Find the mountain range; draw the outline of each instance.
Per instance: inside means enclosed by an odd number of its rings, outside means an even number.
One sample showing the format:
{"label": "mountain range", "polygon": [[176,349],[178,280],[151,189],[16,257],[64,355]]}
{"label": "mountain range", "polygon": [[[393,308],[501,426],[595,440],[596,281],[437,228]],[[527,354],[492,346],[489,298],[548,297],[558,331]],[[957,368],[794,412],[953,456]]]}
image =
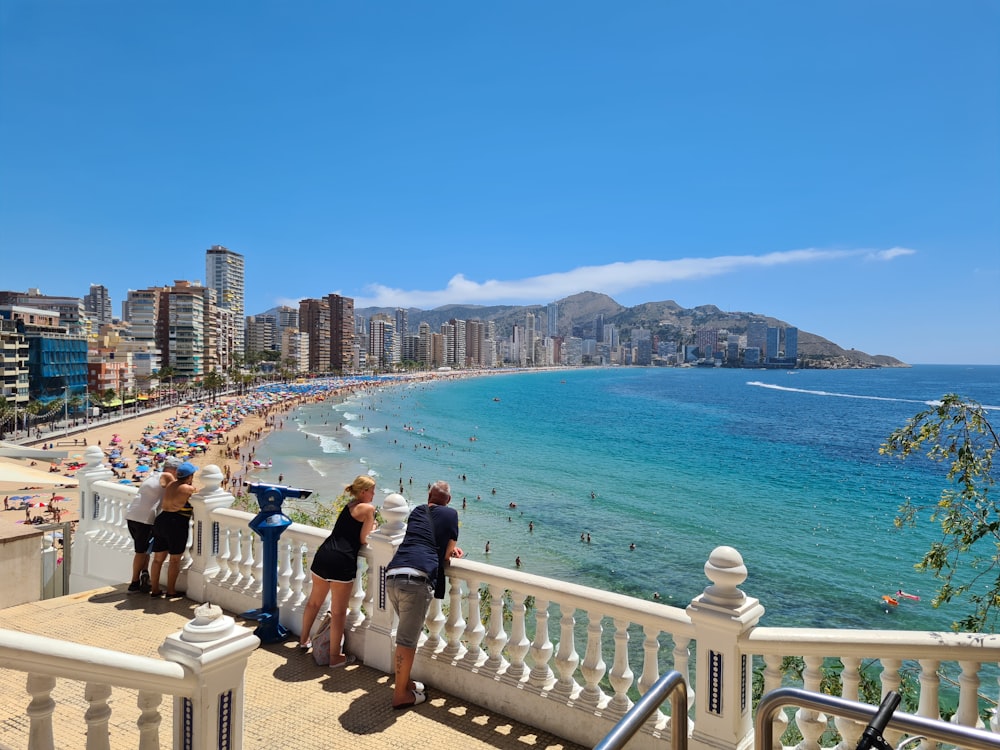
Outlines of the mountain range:
{"label": "mountain range", "polygon": [[[684,344],[692,343],[697,330],[705,328],[724,330],[731,334],[744,335],[750,322],[763,322],[770,326],[787,328],[795,325],[760,313],[725,311],[714,305],[685,308],[673,301],[648,302],[630,307],[623,306],[606,294],[587,291],[558,300],[558,336],[565,337],[594,338],[594,320],[603,313],[606,324],[613,324],[621,331],[621,341],[629,341],[632,328],[646,328],[661,339]],[[409,332],[415,332],[421,322],[428,322],[432,331],[438,331],[441,325],[452,319],[493,321],[497,338],[509,337],[515,324],[524,326],[527,313],[536,315],[538,330],[544,331],[548,305],[501,305],[487,306],[451,304],[429,310],[407,308]],[[836,367],[906,367],[905,363],[891,356],[880,354],[873,355],[854,349],[845,349],[817,334],[799,329],[798,340],[799,359],[817,366]],[[370,307],[355,309],[355,317],[367,318],[381,312],[393,317],[396,308]]]}

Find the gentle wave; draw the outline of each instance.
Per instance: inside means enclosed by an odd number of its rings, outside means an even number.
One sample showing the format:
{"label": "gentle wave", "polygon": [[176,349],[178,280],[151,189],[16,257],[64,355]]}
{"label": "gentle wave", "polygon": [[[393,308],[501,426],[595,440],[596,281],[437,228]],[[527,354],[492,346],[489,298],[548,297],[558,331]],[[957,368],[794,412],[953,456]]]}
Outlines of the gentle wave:
{"label": "gentle wave", "polygon": [[305,462],[320,476],[325,478],[329,473],[320,468],[320,462],[315,459],[309,459]]}

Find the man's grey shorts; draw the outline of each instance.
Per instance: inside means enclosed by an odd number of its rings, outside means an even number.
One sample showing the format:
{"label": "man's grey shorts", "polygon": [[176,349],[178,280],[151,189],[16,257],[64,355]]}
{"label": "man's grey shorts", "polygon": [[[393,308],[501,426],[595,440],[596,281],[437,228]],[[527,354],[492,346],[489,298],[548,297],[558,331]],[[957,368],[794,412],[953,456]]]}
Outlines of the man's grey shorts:
{"label": "man's grey shorts", "polygon": [[422,582],[411,577],[386,577],[387,594],[399,618],[396,636],[397,645],[416,649],[433,594],[433,588],[429,582]]}

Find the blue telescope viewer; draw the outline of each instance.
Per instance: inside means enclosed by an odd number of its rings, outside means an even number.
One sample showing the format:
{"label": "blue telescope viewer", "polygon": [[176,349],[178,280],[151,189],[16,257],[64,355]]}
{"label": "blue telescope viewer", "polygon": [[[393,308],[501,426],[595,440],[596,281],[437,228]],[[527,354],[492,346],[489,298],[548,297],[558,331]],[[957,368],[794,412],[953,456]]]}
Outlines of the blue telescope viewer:
{"label": "blue telescope viewer", "polygon": [[257,620],[259,624],[253,633],[264,643],[271,643],[283,640],[289,631],[280,624],[277,602],[277,543],[280,536],[293,521],[281,511],[285,498],[307,498],[312,494],[312,490],[292,488],[287,486],[258,483],[247,483],[248,490],[257,498],[260,511],[249,523],[249,528],[262,538],[263,558],[262,607],[242,614],[244,618]]}

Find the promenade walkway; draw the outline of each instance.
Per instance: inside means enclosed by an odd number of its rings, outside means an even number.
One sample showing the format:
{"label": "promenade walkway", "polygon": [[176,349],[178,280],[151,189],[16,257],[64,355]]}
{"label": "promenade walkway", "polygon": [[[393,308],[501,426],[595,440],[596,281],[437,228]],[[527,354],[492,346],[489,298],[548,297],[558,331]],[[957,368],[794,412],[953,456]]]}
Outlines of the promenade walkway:
{"label": "promenade walkway", "polygon": [[[387,748],[424,748],[574,750],[581,747],[489,711],[429,685],[427,703],[401,713],[391,710],[391,677],[361,664],[333,670],[318,667],[310,654],[298,651],[293,639],[281,644],[262,645],[250,656],[246,678],[244,750],[270,750],[274,748],[376,750]],[[156,658],[158,648],[168,634],[179,631],[192,617],[196,603],[185,599],[167,600],[127,594],[121,585],[0,610],[0,627]],[[28,721],[25,710],[29,702],[24,673],[0,670],[0,750],[27,747]],[[86,747],[84,684],[60,679],[52,695],[57,704],[54,724],[56,748],[72,749]],[[139,715],[135,691],[115,688],[112,695],[111,750],[133,750],[139,741],[135,723]],[[161,747],[171,747],[172,697],[164,695],[160,733]],[[255,628],[256,622],[244,622],[235,614],[238,623]]]}

